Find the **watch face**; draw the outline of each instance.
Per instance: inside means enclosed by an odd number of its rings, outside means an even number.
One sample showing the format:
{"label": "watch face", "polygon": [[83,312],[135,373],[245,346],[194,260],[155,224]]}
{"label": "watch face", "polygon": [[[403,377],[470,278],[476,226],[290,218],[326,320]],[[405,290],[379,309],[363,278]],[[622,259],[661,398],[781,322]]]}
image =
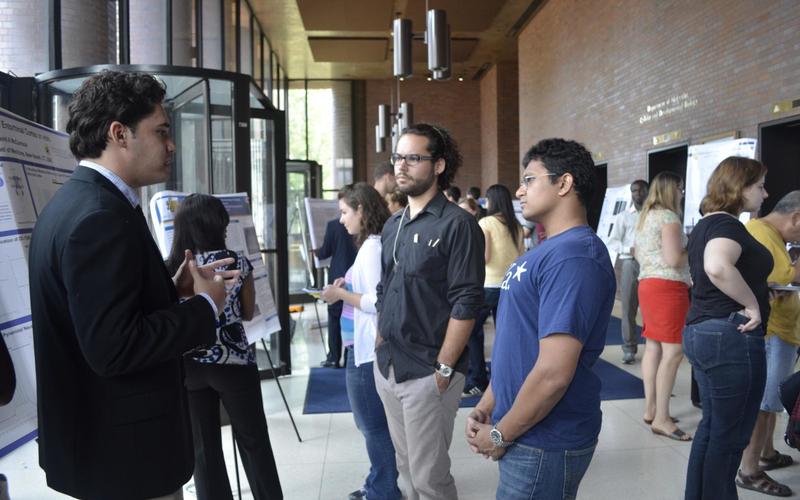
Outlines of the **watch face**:
{"label": "watch face", "polygon": [[452,368],[445,366],[441,366],[440,370],[440,374],[444,377],[450,377],[452,374]]}
{"label": "watch face", "polygon": [[498,430],[494,428],[490,431],[489,437],[490,436],[491,441],[497,446],[501,446],[503,442],[502,436],[499,430]]}

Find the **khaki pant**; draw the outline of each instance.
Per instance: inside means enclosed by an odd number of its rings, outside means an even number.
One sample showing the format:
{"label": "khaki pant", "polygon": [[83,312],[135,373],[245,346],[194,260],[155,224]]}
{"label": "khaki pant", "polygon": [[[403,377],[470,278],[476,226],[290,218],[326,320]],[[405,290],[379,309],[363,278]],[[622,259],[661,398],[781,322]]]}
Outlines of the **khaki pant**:
{"label": "khaki pant", "polygon": [[395,448],[398,471],[401,479],[410,489],[407,493],[409,500],[454,500],[458,498],[455,483],[450,471],[449,447],[452,440],[455,417],[465,382],[464,374],[454,372],[446,392],[440,394],[433,374],[422,378],[395,383],[394,368],[390,366],[389,379],[384,378],[374,362],[374,373],[377,391],[383,403],[392,440]]}

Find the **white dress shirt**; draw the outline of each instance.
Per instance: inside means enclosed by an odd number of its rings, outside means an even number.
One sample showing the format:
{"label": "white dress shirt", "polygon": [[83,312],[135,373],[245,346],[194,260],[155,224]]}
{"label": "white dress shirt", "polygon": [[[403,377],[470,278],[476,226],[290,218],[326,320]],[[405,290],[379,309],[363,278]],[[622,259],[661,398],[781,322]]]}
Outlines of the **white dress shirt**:
{"label": "white dress shirt", "polygon": [[611,235],[607,245],[609,249],[617,254],[619,259],[633,259],[632,250],[634,243],[636,225],[638,224],[640,212],[633,203],[627,209],[621,212],[616,215]]}

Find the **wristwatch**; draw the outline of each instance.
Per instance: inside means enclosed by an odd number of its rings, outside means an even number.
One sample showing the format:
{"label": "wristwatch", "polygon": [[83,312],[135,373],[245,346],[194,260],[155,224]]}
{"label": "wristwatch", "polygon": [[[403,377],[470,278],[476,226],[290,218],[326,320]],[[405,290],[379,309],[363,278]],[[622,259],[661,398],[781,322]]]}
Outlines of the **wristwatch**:
{"label": "wristwatch", "polygon": [[441,363],[437,361],[435,364],[435,368],[437,372],[441,377],[446,378],[450,378],[453,373],[453,368],[448,365]]}
{"label": "wristwatch", "polygon": [[515,443],[504,441],[502,433],[495,426],[490,430],[489,437],[493,444],[497,447],[504,448],[508,448]]}

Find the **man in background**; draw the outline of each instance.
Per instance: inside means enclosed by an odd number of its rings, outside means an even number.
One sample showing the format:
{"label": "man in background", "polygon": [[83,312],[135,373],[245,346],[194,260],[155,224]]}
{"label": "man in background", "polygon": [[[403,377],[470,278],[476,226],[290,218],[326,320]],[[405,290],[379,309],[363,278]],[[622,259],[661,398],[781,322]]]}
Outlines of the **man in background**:
{"label": "man in background", "polygon": [[643,204],[647,197],[649,185],[645,180],[634,180],[631,186],[632,205],[616,215],[611,236],[607,244],[608,249],[617,253],[621,268],[621,274],[619,286],[622,309],[621,330],[623,343],[621,347],[623,352],[622,363],[627,364],[633,364],[638,350],[639,338],[636,322],[638,307],[638,287],[639,265],[633,256],[634,236]]}
{"label": "man in background", "polygon": [[[737,486],[771,495],[786,496],[793,494],[789,487],[774,480],[763,471],[782,468],[793,464],[792,457],[777,451],[774,446],[773,439],[777,416],[785,410],[780,399],[780,383],[793,372],[800,338],[798,320],[800,316],[800,299],[797,292],[774,292],[770,305],[771,310],[766,327],[765,345],[767,378],[758,416],[749,443],[742,456],[741,469],[736,479]],[[800,240],[800,190],[789,193],[779,200],[770,214],[758,219],[751,219],[746,226],[751,235],[769,251],[773,259],[773,268],[767,280],[770,284],[787,285],[800,281],[800,267],[797,263],[793,265],[785,243]]]}
{"label": "man in background", "polygon": [[394,167],[391,163],[385,162],[381,162],[374,168],[373,182],[373,186],[384,199],[396,189],[396,182],[394,174]]}

